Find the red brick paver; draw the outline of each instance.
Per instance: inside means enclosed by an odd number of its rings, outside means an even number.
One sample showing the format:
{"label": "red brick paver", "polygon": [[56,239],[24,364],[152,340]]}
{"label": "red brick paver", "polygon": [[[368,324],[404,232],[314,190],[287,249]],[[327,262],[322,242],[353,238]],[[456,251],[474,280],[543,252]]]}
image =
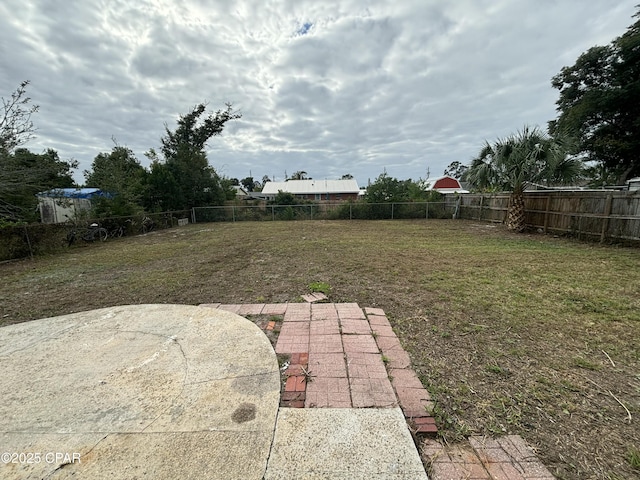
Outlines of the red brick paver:
{"label": "red brick paver", "polygon": [[446,447],[434,440],[429,439],[425,440],[422,446],[422,454],[428,458],[431,465],[431,480],[452,480],[465,479],[490,480],[550,480],[554,478],[551,474],[537,458],[532,450],[520,436],[507,436],[493,439],[477,436],[471,436],[468,443]]}
{"label": "red brick paver", "polygon": [[379,349],[374,338],[370,335],[343,335],[342,338],[345,352],[360,353],[379,353]]}
{"label": "red brick paver", "polygon": [[312,380],[308,383],[306,395],[305,407],[310,408],[316,407],[321,408],[348,408],[352,406],[351,400],[351,396],[349,388],[349,382],[347,378],[338,378],[312,377]]}
{"label": "red brick paver", "polygon": [[316,335],[310,336],[309,352],[318,353],[342,353],[343,351],[342,339],[340,334],[330,334],[328,335]]}
{"label": "red brick paver", "polygon": [[347,369],[345,363],[344,355],[342,352],[332,353],[319,353],[313,352],[309,354],[309,374],[314,378],[347,378]]}
{"label": "red brick paver", "polygon": [[358,334],[371,335],[371,328],[369,322],[365,319],[349,319],[351,318],[343,319],[341,317],[340,321],[342,334]]}
{"label": "red brick paver", "polygon": [[264,315],[284,315],[287,309],[287,304],[266,304],[263,308],[261,313]]}

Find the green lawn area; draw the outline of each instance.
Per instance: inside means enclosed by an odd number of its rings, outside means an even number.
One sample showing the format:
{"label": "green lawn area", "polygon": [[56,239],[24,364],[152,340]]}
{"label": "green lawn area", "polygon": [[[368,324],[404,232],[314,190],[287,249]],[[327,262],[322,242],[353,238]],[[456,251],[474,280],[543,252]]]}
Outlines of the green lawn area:
{"label": "green lawn area", "polygon": [[451,443],[471,434],[519,434],[536,447],[542,460],[558,478],[579,479],[591,478],[618,479],[639,477],[638,461],[640,449],[640,249],[604,246],[549,236],[509,233],[501,226],[470,221],[422,220],[414,221],[317,221],[218,223],[199,224],[96,244],[77,246],[57,255],[0,264],[0,309],[2,325],[117,304],[160,303],[274,303],[298,301],[314,281],[331,285],[330,301],[384,308],[423,382],[436,401],[436,415],[442,435]]}

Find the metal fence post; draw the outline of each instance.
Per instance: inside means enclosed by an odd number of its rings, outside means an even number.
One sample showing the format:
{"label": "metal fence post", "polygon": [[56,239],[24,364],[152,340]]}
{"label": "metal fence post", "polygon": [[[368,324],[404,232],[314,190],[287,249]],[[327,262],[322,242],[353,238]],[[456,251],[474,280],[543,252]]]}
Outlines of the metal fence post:
{"label": "metal fence post", "polygon": [[392,201],[391,206],[391,218],[393,221],[394,217],[394,205],[395,205]]}
{"label": "metal fence post", "polygon": [[192,212],[190,213],[192,213],[191,217],[192,215],[192,223],[196,224],[196,220],[195,207],[192,207]]}

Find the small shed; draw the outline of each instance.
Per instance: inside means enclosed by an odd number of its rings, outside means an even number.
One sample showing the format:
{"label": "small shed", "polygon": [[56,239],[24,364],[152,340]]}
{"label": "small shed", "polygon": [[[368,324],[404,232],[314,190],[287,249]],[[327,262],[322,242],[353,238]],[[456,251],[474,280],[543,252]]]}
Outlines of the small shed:
{"label": "small shed", "polygon": [[111,195],[97,188],[58,188],[36,194],[42,223],[50,224],[59,223],[64,223],[72,219],[82,212],[90,210],[91,206],[91,199],[99,197],[111,197]]}
{"label": "small shed", "polygon": [[461,185],[459,181],[453,177],[449,176],[443,176],[437,177],[429,178],[425,180],[426,187],[425,190],[429,191],[434,190],[438,192],[443,194],[452,193],[469,193],[469,191],[464,189]]}

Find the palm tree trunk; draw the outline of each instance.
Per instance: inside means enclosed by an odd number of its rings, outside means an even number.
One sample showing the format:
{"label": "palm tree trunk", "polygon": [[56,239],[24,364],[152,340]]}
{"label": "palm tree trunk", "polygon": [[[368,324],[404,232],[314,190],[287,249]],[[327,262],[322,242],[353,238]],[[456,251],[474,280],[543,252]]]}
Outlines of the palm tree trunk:
{"label": "palm tree trunk", "polygon": [[524,231],[526,226],[525,219],[525,212],[524,197],[522,193],[513,193],[510,200],[507,215],[507,225],[508,229],[515,231],[519,233]]}

